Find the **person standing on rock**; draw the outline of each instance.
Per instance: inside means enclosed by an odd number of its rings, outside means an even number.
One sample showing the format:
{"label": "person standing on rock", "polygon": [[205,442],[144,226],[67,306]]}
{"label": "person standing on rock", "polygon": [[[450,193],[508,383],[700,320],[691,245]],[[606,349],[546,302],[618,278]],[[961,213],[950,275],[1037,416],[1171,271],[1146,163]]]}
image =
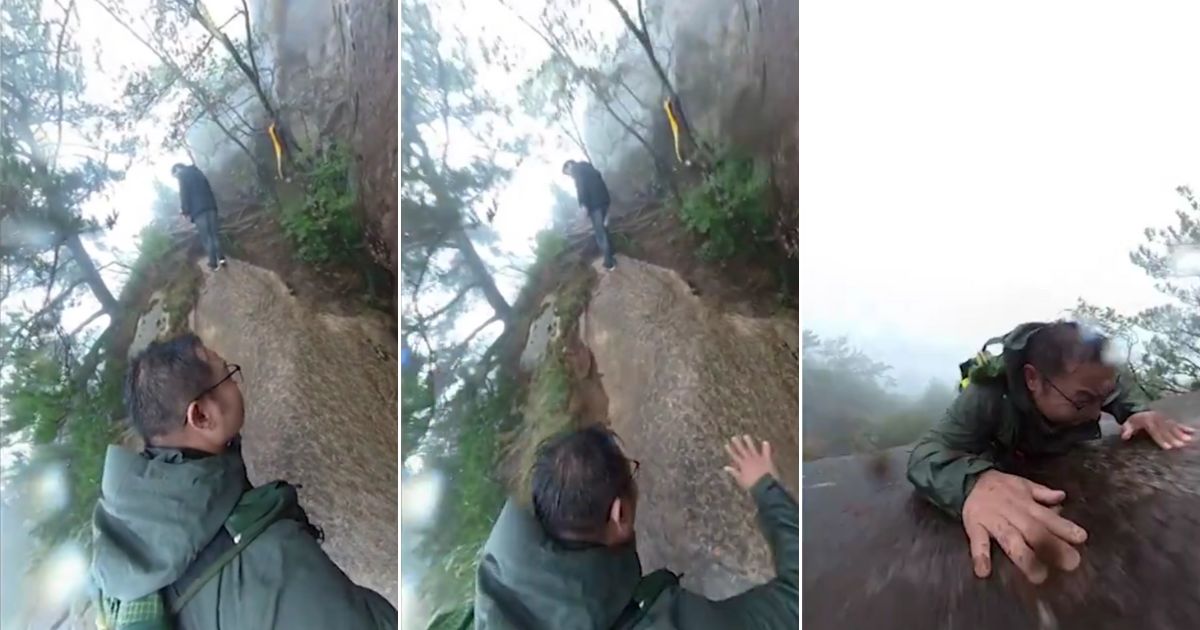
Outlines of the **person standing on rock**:
{"label": "person standing on rock", "polygon": [[1000,339],[1004,352],[971,371],[966,385],[943,418],[917,442],[909,457],[907,475],[919,494],[964,524],[976,576],[983,578],[991,574],[991,539],[995,540],[1033,584],[1047,579],[1049,566],[1071,572],[1082,562],[1076,546],[1086,542],[1087,531],[1057,513],[1067,494],[1004,471],[1025,458],[1065,454],[1083,442],[1100,438],[1100,413],[1109,412],[1122,427],[1122,437],[1127,440],[1143,431],[1163,449],[1180,448],[1193,441],[1194,430],[1159,412],[1131,402],[1119,382],[1117,369],[1105,360],[1109,340],[1072,322],[1024,323]]}
{"label": "person standing on rock", "polygon": [[678,577],[664,568],[644,576],[636,548],[634,526],[638,499],[637,462],[624,456],[612,432],[597,425],[551,438],[539,448],[532,474],[532,511],[507,501],[485,545],[475,581],[474,628],[481,630],[576,628],[652,629],[795,629],[799,622],[798,504],[779,483],[769,443],[756,444],[747,436],[733,438],[726,447],[732,460],[725,470],[755,499],[761,527],[771,547],[776,578],[733,597],[717,602],[679,587]]}
{"label": "person standing on rock", "polygon": [[96,610],[107,628],[264,629],[398,628],[397,611],[381,594],[354,584],[321,549],[322,532],[311,524],[297,500],[296,488],[282,481],[251,487],[241,453],[239,434],[245,419],[239,366],[229,364],[194,335],[188,334],[153,344],[130,361],[126,389],[130,421],[147,446],[139,453],[114,444],[106,452],[99,499],[94,512],[92,578],[99,593]]}
{"label": "person standing on rock", "polygon": [[562,172],[572,177],[576,188],[577,198],[582,210],[586,213],[593,227],[595,238],[603,256],[605,269],[612,270],[616,265],[611,243],[606,230],[608,209],[611,201],[608,189],[600,173],[589,163],[569,160],[564,163]]}
{"label": "person standing on rock", "polygon": [[196,166],[177,163],[172,166],[171,172],[179,184],[181,214],[193,222],[196,227],[208,258],[208,266],[211,271],[224,266],[227,261],[221,250],[219,236],[219,225],[216,199],[208,180]]}

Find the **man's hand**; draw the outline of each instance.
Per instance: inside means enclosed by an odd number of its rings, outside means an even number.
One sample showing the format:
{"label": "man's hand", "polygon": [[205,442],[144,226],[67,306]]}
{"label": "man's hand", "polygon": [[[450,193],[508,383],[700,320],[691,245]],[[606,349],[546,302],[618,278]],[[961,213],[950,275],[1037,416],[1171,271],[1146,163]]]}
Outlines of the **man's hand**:
{"label": "man's hand", "polygon": [[975,575],[986,578],[991,573],[991,539],[995,539],[1009,557],[1034,584],[1041,584],[1049,573],[1043,560],[1058,568],[1068,571],[1074,570],[1081,562],[1081,555],[1072,545],[1082,544],[1087,538],[1086,530],[1058,515],[1059,504],[1066,498],[1064,492],[1046,487],[1015,475],[989,470],[979,476],[963,506],[963,525],[968,537]]}
{"label": "man's hand", "polygon": [[723,467],[744,490],[748,491],[765,475],[770,475],[776,479],[780,478],[773,462],[771,448],[769,443],[764,440],[761,444],[761,451],[756,447],[749,435],[733,437],[725,447],[731,458],[733,466]]}
{"label": "man's hand", "polygon": [[1180,448],[1192,441],[1195,431],[1193,427],[1182,425],[1161,412],[1155,411],[1143,411],[1130,416],[1122,426],[1122,440],[1128,440],[1138,433],[1144,431],[1163,449]]}

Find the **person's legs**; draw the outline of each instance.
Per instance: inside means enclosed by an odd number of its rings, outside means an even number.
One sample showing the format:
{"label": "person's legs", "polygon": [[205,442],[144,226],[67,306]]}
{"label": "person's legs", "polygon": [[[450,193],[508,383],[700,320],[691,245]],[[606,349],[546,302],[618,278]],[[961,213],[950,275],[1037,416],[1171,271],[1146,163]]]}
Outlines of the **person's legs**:
{"label": "person's legs", "polygon": [[615,266],[615,260],[609,238],[605,227],[607,211],[607,208],[597,208],[599,209],[589,210],[589,216],[593,225],[595,237],[598,245],[604,258],[604,264],[606,268],[610,269]]}
{"label": "person's legs", "polygon": [[218,265],[218,253],[216,248],[217,244],[215,238],[215,213],[211,211],[204,211],[194,215],[194,221],[202,244],[208,256],[208,265],[210,269],[216,269]]}
{"label": "person's legs", "polygon": [[222,266],[226,263],[226,258],[221,248],[219,230],[219,215],[215,209],[209,213],[211,217],[209,224],[211,242],[218,264]]}

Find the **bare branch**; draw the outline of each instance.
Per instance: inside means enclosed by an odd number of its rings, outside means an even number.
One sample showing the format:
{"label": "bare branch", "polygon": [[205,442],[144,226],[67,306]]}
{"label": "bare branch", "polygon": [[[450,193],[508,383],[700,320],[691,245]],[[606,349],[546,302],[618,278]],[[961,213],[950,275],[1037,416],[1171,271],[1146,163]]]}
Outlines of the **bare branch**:
{"label": "bare branch", "polygon": [[55,78],[57,94],[57,141],[52,164],[57,164],[60,150],[62,145],[63,133],[64,101],[64,93],[65,89],[63,84],[61,58],[67,30],[71,15],[75,8],[75,0],[70,0],[70,4],[66,7],[56,47],[55,62]]}

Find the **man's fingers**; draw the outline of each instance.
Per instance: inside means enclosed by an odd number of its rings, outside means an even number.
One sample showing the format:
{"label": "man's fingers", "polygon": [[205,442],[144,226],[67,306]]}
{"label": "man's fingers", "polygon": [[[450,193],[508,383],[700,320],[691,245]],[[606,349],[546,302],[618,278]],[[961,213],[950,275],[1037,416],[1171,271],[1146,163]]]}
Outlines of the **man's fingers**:
{"label": "man's fingers", "polygon": [[1036,547],[1036,554],[1051,565],[1063,571],[1074,571],[1081,563],[1081,556],[1078,550],[1066,541],[1054,535],[1046,535],[1041,537]]}
{"label": "man's fingers", "polygon": [[990,576],[991,566],[990,558],[991,548],[991,538],[986,528],[976,520],[964,524],[969,543],[969,547],[975,575],[980,578],[984,578]]}
{"label": "man's fingers", "polygon": [[1033,499],[1040,503],[1047,505],[1052,505],[1060,503],[1066,498],[1065,492],[1060,490],[1056,490],[1031,481],[1027,481],[1031,491]]}
{"label": "man's fingers", "polygon": [[736,463],[741,459],[735,450],[734,445],[734,441],[730,440],[732,441],[726,443],[724,447],[726,451],[729,455],[732,461]]}
{"label": "man's fingers", "polygon": [[761,444],[761,453],[763,458],[770,460],[772,456],[772,452],[770,444],[768,441],[764,440]]}
{"label": "man's fingers", "polygon": [[1158,424],[1147,427],[1147,429],[1153,440],[1157,443],[1159,447],[1165,450],[1168,450],[1174,447],[1173,441],[1165,428]]}
{"label": "man's fingers", "polygon": [[1130,422],[1125,422],[1122,426],[1121,436],[1123,440],[1127,440],[1131,439],[1138,429]]}
{"label": "man's fingers", "polygon": [[738,479],[738,474],[737,470],[729,466],[725,466],[727,467],[723,467],[723,470],[736,480]]}
{"label": "man's fingers", "polygon": [[1175,447],[1182,447],[1192,440],[1192,436],[1188,433],[1184,431],[1184,425],[1174,425],[1172,428],[1173,436],[1175,440]]}
{"label": "man's fingers", "polygon": [[1195,427],[1190,426],[1186,425],[1178,425],[1179,428],[1184,432],[1189,435],[1193,435],[1196,431]]}
{"label": "man's fingers", "polygon": [[1054,510],[1037,505],[1031,508],[1030,515],[1054,536],[1072,544],[1082,544],[1087,538],[1086,530],[1069,520],[1062,517]]}
{"label": "man's fingers", "polygon": [[1040,584],[1047,578],[1047,569],[1038,559],[1020,531],[1012,524],[1006,521],[1002,521],[993,525],[989,529],[1007,555],[1032,583]]}

